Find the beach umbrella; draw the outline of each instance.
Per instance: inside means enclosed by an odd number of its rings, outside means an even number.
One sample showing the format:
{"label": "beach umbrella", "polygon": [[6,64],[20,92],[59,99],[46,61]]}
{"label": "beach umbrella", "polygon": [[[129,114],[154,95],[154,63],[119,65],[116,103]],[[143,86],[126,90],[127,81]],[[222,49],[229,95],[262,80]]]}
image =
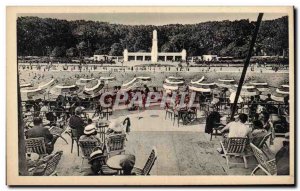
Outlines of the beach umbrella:
{"label": "beach umbrella", "polygon": [[89,82],[95,79],[93,78],[81,78],[77,80],[76,83],[77,86],[84,86]]}
{"label": "beach umbrella", "polygon": [[54,86],[50,91],[50,95],[51,94],[55,96],[53,97],[61,95],[66,96],[72,96],[74,94],[79,94],[80,92],[80,88],[76,85],[58,85]]}
{"label": "beach umbrella", "polygon": [[197,84],[202,82],[205,78],[203,75],[200,79],[193,80],[192,79],[190,83],[193,84]]}
{"label": "beach umbrella", "polygon": [[216,86],[217,85],[213,82],[200,82],[198,83],[190,84],[189,87],[190,90],[198,92],[209,93],[213,91],[213,90]]}
{"label": "beach umbrella", "polygon": [[[240,95],[243,97],[248,97],[253,96],[261,94],[260,93],[255,87],[254,85],[248,84],[244,84],[242,87]],[[238,85],[234,85],[231,89],[232,91],[236,92],[238,87]]]}
{"label": "beach umbrella", "polygon": [[169,76],[168,79],[173,80],[184,80],[184,78],[183,77],[175,76],[177,77],[173,76]]}
{"label": "beach umbrella", "polygon": [[281,85],[280,87],[276,89],[276,92],[281,94],[288,95],[290,94],[289,89],[289,85]]}
{"label": "beach umbrella", "polygon": [[42,89],[38,88],[31,88],[29,89],[22,89],[20,90],[21,94],[21,100],[24,101],[31,100],[42,99],[44,98],[44,94],[46,91]]}
{"label": "beach umbrella", "polygon": [[251,82],[248,84],[254,85],[256,89],[257,89],[261,92],[266,92],[270,91],[268,84],[269,83],[263,82]]}
{"label": "beach umbrella", "polygon": [[93,80],[89,82],[85,85],[83,92],[82,91],[79,95],[79,97],[84,98],[93,98],[98,96],[102,94],[103,92],[104,83],[103,83],[99,80]]}
{"label": "beach umbrella", "polygon": [[39,86],[40,89],[46,89],[51,87],[55,85],[53,84],[56,84],[57,80],[53,79],[51,79],[51,80],[45,83],[41,83]]}
{"label": "beach umbrella", "polygon": [[287,95],[279,93],[275,91],[275,93],[274,91],[271,95],[271,99],[278,102],[284,102],[284,97],[287,96]]}
{"label": "beach umbrella", "polygon": [[228,88],[232,87],[235,82],[235,80],[233,79],[218,79],[218,82],[216,82],[217,86],[220,87],[224,88]]}
{"label": "beach umbrella", "polygon": [[27,84],[20,84],[20,88],[25,88],[32,87],[34,86],[30,83],[25,83]]}
{"label": "beach umbrella", "polygon": [[275,101],[280,102],[284,102],[284,97],[288,96],[290,92],[289,91],[289,85],[281,85],[280,87],[275,90],[276,91],[272,93],[271,98]]}
{"label": "beach umbrella", "polygon": [[103,81],[106,86],[106,90],[108,90],[108,86],[109,87],[108,85],[110,85],[108,84],[114,81],[115,79],[115,77],[109,76],[105,76],[107,77],[104,76],[102,77],[100,77],[100,81]]}

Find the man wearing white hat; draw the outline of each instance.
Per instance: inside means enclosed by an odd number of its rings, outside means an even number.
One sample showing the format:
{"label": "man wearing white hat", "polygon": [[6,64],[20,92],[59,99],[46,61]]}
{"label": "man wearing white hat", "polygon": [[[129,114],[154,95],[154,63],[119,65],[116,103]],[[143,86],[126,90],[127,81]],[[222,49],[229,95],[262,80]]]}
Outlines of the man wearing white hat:
{"label": "man wearing white hat", "polygon": [[91,125],[87,125],[84,129],[84,135],[81,136],[79,140],[79,142],[84,141],[90,141],[97,140],[99,144],[99,146],[101,142],[99,138],[95,136],[97,135],[97,133],[95,124],[89,124]]}
{"label": "man wearing white hat", "polygon": [[104,157],[103,153],[101,149],[95,151],[90,154],[90,158],[88,163],[91,165],[91,168],[87,170],[89,171],[85,173],[85,176],[94,176],[101,175],[103,174],[102,169],[102,167],[105,155]]}

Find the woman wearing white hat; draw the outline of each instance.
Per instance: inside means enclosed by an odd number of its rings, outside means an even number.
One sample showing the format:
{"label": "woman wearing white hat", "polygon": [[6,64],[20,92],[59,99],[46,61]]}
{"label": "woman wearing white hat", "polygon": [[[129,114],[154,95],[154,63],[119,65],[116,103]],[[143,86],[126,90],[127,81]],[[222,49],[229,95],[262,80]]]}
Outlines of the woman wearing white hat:
{"label": "woman wearing white hat", "polygon": [[79,140],[80,141],[88,141],[97,140],[99,142],[99,146],[101,142],[99,138],[95,136],[97,135],[97,133],[95,124],[91,123],[93,124],[87,125],[84,129],[84,135],[81,136]]}

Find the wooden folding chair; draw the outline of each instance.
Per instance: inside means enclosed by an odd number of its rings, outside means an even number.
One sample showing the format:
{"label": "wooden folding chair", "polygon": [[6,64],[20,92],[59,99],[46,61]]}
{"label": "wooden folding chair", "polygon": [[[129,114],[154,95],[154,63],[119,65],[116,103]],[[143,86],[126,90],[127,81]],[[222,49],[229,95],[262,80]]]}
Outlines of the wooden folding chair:
{"label": "wooden folding chair", "polygon": [[272,133],[270,132],[267,134],[266,134],[257,146],[259,148],[263,148],[264,145],[268,146],[267,145],[267,141],[270,137],[271,138]]}
{"label": "wooden folding chair", "polygon": [[31,138],[25,139],[25,142],[26,152],[31,152],[36,153],[40,155],[46,155],[47,153],[45,144],[44,137],[40,137],[36,138]]}
{"label": "wooden folding chair", "polygon": [[55,153],[55,154],[47,163],[45,171],[44,176],[58,176],[58,174],[56,170],[56,168],[60,160],[63,153],[63,151],[59,151]]}
{"label": "wooden folding chair", "polygon": [[54,126],[53,126],[49,128],[50,133],[53,135],[55,135],[62,139],[67,143],[65,144],[68,144],[67,140],[61,135],[64,133],[66,129],[64,127],[64,129]]}
{"label": "wooden folding chair", "polygon": [[83,141],[79,141],[79,145],[81,149],[82,153],[82,158],[81,169],[82,171],[82,168],[84,160],[85,159],[89,160],[90,156],[91,153],[95,151],[95,149],[98,149],[96,148],[103,150],[103,148],[99,145],[99,141],[95,139],[96,140]]}
{"label": "wooden folding chair", "polygon": [[143,168],[143,169],[138,168],[134,167],[132,171],[132,173],[135,173],[137,175],[142,175],[147,176],[145,175],[150,175],[150,172],[155,163],[156,159],[157,159],[157,155],[156,148],[153,148]]}
{"label": "wooden folding chair", "polygon": [[125,143],[126,135],[124,134],[114,134],[116,135],[111,135],[107,138],[106,147],[107,153],[110,158],[112,155],[119,154],[125,152],[124,147],[125,147]]}
{"label": "wooden folding chair", "polygon": [[[248,168],[247,159],[246,157],[253,155],[250,152],[249,154],[245,152],[245,149],[248,138],[244,138],[238,137],[235,138],[229,138],[223,142],[223,141],[220,142],[226,159],[228,168],[230,168],[230,163],[229,158],[232,156],[238,157],[242,157],[244,161],[245,168]],[[238,163],[231,163],[234,164],[240,164]]]}
{"label": "wooden folding chair", "polygon": [[254,145],[255,144],[250,143],[250,147],[251,147],[255,157],[257,160],[259,164],[254,169],[251,174],[252,176],[255,175],[256,171],[259,169],[263,170],[263,172],[270,176],[273,175],[277,175],[277,168],[275,158],[270,160],[269,161],[267,157],[263,152],[263,151]]}

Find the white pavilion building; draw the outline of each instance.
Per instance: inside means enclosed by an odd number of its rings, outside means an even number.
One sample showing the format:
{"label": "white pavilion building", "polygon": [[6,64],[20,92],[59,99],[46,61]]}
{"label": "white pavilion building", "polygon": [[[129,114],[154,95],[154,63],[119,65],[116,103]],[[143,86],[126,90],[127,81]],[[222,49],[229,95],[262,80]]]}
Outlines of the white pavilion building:
{"label": "white pavilion building", "polygon": [[180,61],[178,60],[186,61],[186,50],[184,49],[183,48],[182,52],[158,52],[158,47],[157,32],[155,29],[153,32],[152,47],[151,52],[128,52],[128,50],[126,48],[123,53],[124,58],[124,62],[133,61],[151,61],[151,63],[156,63],[159,61],[165,61],[163,62],[170,61]]}

